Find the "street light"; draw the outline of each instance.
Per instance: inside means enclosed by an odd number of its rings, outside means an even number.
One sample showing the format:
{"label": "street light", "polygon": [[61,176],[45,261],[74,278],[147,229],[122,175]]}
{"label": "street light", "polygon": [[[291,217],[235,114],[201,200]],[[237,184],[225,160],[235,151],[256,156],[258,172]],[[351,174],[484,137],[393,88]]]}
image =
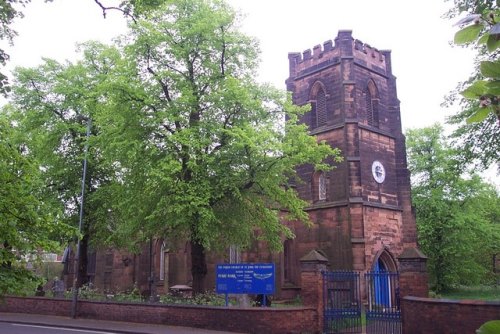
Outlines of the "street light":
{"label": "street light", "polygon": [[[81,197],[79,217],[79,233],[82,233],[83,222],[84,204],[85,182],[86,180],[87,164],[88,142],[90,134],[91,124],[91,119],[87,117],[83,116],[79,116],[79,119],[87,120],[86,141],[84,151],[83,171],[82,175],[81,188]],[[78,293],[79,288],[77,282],[79,278],[80,266],[81,239],[78,237],[76,256],[76,263],[75,276],[73,282],[73,289],[72,310],[71,314],[72,318],[76,318],[76,313]]]}

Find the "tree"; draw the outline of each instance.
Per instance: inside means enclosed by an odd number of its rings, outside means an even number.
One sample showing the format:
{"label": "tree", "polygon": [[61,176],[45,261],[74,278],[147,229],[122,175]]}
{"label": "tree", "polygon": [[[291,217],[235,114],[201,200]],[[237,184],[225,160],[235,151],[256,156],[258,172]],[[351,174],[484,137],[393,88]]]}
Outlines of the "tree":
{"label": "tree", "polygon": [[[93,60],[93,54],[89,53],[85,59],[75,64],[63,64],[48,59],[40,66],[30,69],[20,68],[16,70],[10,105],[4,108],[4,112],[24,136],[18,138],[19,143],[27,147],[27,155],[39,162],[44,185],[42,192],[45,200],[60,208],[63,213],[59,219],[70,225],[78,226],[79,216],[82,170],[82,164],[84,156],[84,146],[87,142],[86,131],[87,122],[93,118],[99,107],[99,85],[112,63],[111,56],[107,58],[109,65],[93,63],[89,65]],[[97,242],[96,235],[101,235],[100,224],[105,225],[108,218],[105,213],[107,206],[105,197],[99,190],[106,191],[106,186],[110,183],[112,170],[102,160],[98,147],[92,144],[92,138],[99,133],[99,126],[94,124],[91,131],[87,173],[85,183],[84,220],[82,235],[78,286],[87,282],[87,252],[90,236]],[[107,52],[103,46],[102,53]]]}
{"label": "tree", "polygon": [[[82,153],[84,118],[91,117],[92,103],[92,94],[83,95],[82,90],[92,91],[93,86],[106,71],[105,63],[100,69],[90,66],[92,70],[83,74],[81,65],[61,64],[47,59],[45,64],[36,69],[20,69],[18,73],[13,105],[3,109],[2,122],[11,121],[19,127],[18,134],[24,134],[12,139],[12,145],[18,145],[25,148],[22,158],[31,163],[40,163],[41,170],[35,174],[44,181],[38,180],[32,184],[28,183],[27,188],[37,185],[41,187],[39,194],[44,200],[44,205],[60,209],[60,224],[71,224],[76,227],[79,202],[78,194],[80,185]],[[85,203],[86,218],[95,224],[85,224],[79,272],[80,284],[86,280],[86,253],[89,235],[98,236],[102,236],[101,241],[109,235],[109,231],[97,223],[110,219],[105,202],[109,196],[105,165],[99,162],[98,154],[94,155],[90,168],[87,189],[89,197]],[[31,0],[5,0],[0,7],[0,39],[12,42],[17,33],[10,26],[14,19],[23,17],[22,8]],[[122,1],[118,7],[107,7],[96,1],[103,11],[119,9],[128,17],[134,19],[159,5],[165,0]],[[2,285],[0,292],[16,289],[22,284],[21,277],[30,278],[26,270],[14,271],[11,267],[16,264],[10,260],[2,260],[2,269],[5,265],[18,276],[2,276]],[[18,247],[16,240],[11,234],[6,232],[3,242],[6,254]],[[11,89],[6,75],[0,72],[0,93],[7,95]],[[22,190],[6,186],[4,196],[15,197],[21,194]],[[4,66],[9,56],[0,48],[0,64]],[[47,241],[42,234],[41,242],[32,244],[47,246]],[[67,233],[63,235],[67,240],[71,237]],[[16,252],[24,254],[22,248]],[[37,212],[30,212],[34,217]],[[21,182],[16,186],[24,186]]]}
{"label": "tree", "polygon": [[73,231],[59,219],[59,212],[44,200],[40,190],[42,186],[39,169],[35,161],[23,154],[22,148],[15,145],[15,131],[5,119],[1,117],[0,122],[0,185],[0,242],[0,296],[13,293],[21,293],[29,290],[34,291],[39,281],[33,273],[26,268],[27,261],[38,260],[43,252],[56,251],[60,249],[60,243]]}
{"label": "tree", "polygon": [[476,63],[477,63],[476,72],[467,80],[463,83],[459,84],[457,89],[448,96],[446,104],[452,104],[458,102],[462,105],[462,110],[448,119],[448,123],[459,126],[452,135],[456,146],[464,153],[462,159],[466,162],[478,162],[482,168],[488,168],[491,164],[499,161],[500,141],[499,137],[500,127],[500,63],[498,59],[498,52],[500,45],[500,11],[496,1],[484,1],[454,0],[455,5],[447,14],[447,18],[453,18],[465,11],[470,14],[456,23],[461,29],[455,33],[454,44],[472,47],[477,50]]}
{"label": "tree", "polygon": [[444,136],[442,127],[437,125],[428,128],[409,130],[407,134],[407,143],[409,168],[412,174],[412,193],[416,214],[420,246],[429,257],[429,269],[432,284],[437,292],[448,289],[459,284],[475,284],[488,282],[492,275],[491,260],[493,255],[500,251],[500,227],[498,223],[500,198],[498,193],[494,187],[485,183],[475,174],[465,177],[467,169],[460,161],[459,152],[450,147]]}
{"label": "tree", "polygon": [[[39,107],[46,112],[36,116],[37,108],[31,110],[31,115],[26,118],[21,114],[14,115],[10,107],[5,108],[1,114],[2,146],[2,153],[6,154],[5,163],[2,167],[14,168],[20,165],[29,169],[21,171],[18,179],[2,189],[1,208],[7,210],[9,204],[16,203],[11,212],[1,212],[2,248],[0,281],[0,293],[19,291],[25,282],[36,282],[29,271],[24,270],[19,259],[38,249],[49,251],[55,247],[49,241],[44,233],[45,227],[49,230],[57,227],[59,234],[52,230],[51,236],[60,241],[61,234],[67,239],[71,238],[65,224],[75,220],[75,207],[78,201],[76,197],[75,186],[79,177],[79,170],[66,167],[80,165],[75,161],[81,158],[78,153],[60,156],[54,153],[69,153],[72,139],[81,144],[81,133],[75,130],[76,124],[66,126],[66,133],[61,125],[71,120],[62,116],[66,112],[72,113],[71,102],[65,92],[57,92],[60,82],[56,83],[62,65],[47,61],[46,65],[52,72],[49,80],[26,71],[19,76],[32,89],[32,93],[25,102],[24,106],[28,108],[40,101]],[[15,19],[23,17],[22,7],[28,4],[31,0],[5,0],[0,7],[0,39],[7,40],[11,45],[17,33],[10,26]],[[133,15],[145,13],[162,1],[123,1],[119,8],[125,14]],[[7,123],[16,119],[26,121],[18,123],[27,136],[21,139],[16,136],[9,138],[2,136],[7,135]],[[6,74],[0,72],[0,93],[6,96],[11,90]],[[56,208],[62,206],[66,208],[57,217],[59,224],[51,223],[47,207]],[[17,236],[13,234],[15,227],[36,221],[32,229],[28,228]],[[5,66],[10,56],[0,48],[0,65]],[[16,145],[27,148],[29,143],[29,148],[20,155],[11,149]],[[26,193],[26,189],[31,189],[44,198],[43,203],[37,198]],[[85,257],[81,263],[79,276],[85,278],[86,272]],[[3,177],[10,179],[15,170],[2,170]],[[43,158],[42,167],[40,171],[33,165],[37,163],[36,158]],[[40,241],[34,240],[33,234],[40,227]],[[46,180],[45,188],[42,181],[28,178],[35,175]],[[102,217],[102,210],[88,210],[97,216]],[[86,255],[87,238],[84,238],[82,255]],[[18,211],[23,213],[16,218],[11,217],[12,213]],[[89,207],[102,207],[93,202],[89,201]],[[42,132],[48,129],[52,130],[52,136]],[[39,221],[45,221],[46,225],[41,227]],[[51,96],[43,96],[44,93],[55,93]],[[35,205],[40,205],[40,211],[34,209]],[[50,90],[51,80],[55,91]],[[34,201],[31,206],[24,201]],[[25,234],[24,243],[19,239]],[[66,96],[61,100],[57,101],[57,97]],[[43,191],[35,189],[39,185]],[[54,118],[49,117],[52,110]],[[58,117],[60,122],[54,122]],[[27,247],[29,242],[33,247]],[[97,177],[89,181],[96,181]],[[18,92],[17,96],[24,95]]]}
{"label": "tree", "polygon": [[11,114],[26,135],[25,142],[31,153],[41,160],[49,198],[60,200],[68,221],[75,221],[79,201],[77,184],[85,131],[81,115],[93,119],[90,143],[89,174],[85,207],[87,226],[93,227],[84,234],[119,245],[134,245],[154,237],[189,240],[191,244],[193,288],[196,293],[203,290],[206,271],[205,250],[222,250],[231,245],[249,246],[254,238],[266,240],[272,249],[280,249],[282,238],[292,236],[291,232],[280,220],[281,215],[307,222],[308,217],[303,209],[305,205],[288,182],[296,178],[295,167],[301,164],[311,164],[326,170],[325,158],[337,159],[338,151],[308,135],[305,125],[298,125],[298,118],[306,109],[293,106],[289,96],[273,88],[255,83],[258,47],[254,40],[238,32],[236,14],[222,1],[179,0],[172,1],[131,24],[132,33],[113,47],[90,42],[82,46],[83,60],[75,64],[62,64],[49,60],[36,69],[18,69]]}
{"label": "tree", "polygon": [[118,182],[114,199],[118,200],[112,210],[121,217],[117,230],[137,238],[162,237],[189,240],[191,245],[193,288],[195,292],[203,291],[206,271],[205,255],[207,250],[222,250],[232,244],[248,247],[253,237],[266,240],[272,249],[280,249],[282,237],[291,237],[291,231],[279,220],[282,211],[291,219],[308,220],[303,209],[305,204],[288,184],[295,176],[295,167],[306,162],[325,169],[324,158],[337,156],[338,151],[308,135],[305,126],[297,124],[299,115],[306,109],[293,106],[288,96],[268,86],[258,84],[254,81],[258,49],[256,41],[236,31],[236,14],[223,1],[172,0],[132,26],[132,34],[123,43],[124,60],[108,76],[106,98],[101,101],[104,106],[96,121],[100,124],[103,153],[117,168]]}

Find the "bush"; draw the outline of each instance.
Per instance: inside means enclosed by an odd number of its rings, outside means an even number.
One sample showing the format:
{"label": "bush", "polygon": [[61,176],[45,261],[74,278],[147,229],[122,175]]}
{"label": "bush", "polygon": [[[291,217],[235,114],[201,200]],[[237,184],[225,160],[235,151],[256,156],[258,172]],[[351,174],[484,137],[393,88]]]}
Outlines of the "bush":
{"label": "bush", "polygon": [[195,305],[223,306],[225,305],[225,297],[214,293],[215,292],[207,292],[202,294],[198,294],[194,296],[186,296],[174,294],[168,294],[160,296],[160,302],[164,304],[172,304]]}
{"label": "bush", "polygon": [[478,334],[496,334],[500,333],[500,320],[493,320],[485,323],[475,332]]}

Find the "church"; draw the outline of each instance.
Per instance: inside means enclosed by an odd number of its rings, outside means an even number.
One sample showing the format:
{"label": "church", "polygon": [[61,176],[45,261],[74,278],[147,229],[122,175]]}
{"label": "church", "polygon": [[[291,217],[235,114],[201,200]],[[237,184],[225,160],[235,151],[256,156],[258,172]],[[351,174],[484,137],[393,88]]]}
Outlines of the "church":
{"label": "church", "polygon": [[[310,165],[297,168],[302,182],[294,186],[300,197],[309,203],[306,209],[313,226],[307,227],[301,223],[282,221],[291,228],[296,238],[283,241],[283,253],[271,253],[262,245],[256,244],[249,251],[241,252],[232,248],[224,257],[207,254],[208,272],[205,285],[210,289],[215,287],[215,267],[219,262],[275,263],[276,289],[275,299],[291,299],[301,294],[300,260],[313,250],[329,261],[328,269],[364,272],[376,270],[395,272],[400,269],[399,257],[424,257],[418,250],[415,219],[411,204],[410,174],[407,167],[405,141],[401,126],[400,103],[397,97],[396,78],[392,72],[390,51],[380,50],[353,38],[351,30],[341,30],[333,41],[329,40],[306,51],[289,53],[289,76],[285,83],[296,105],[311,105],[311,110],[304,115],[300,121],[307,125],[310,134],[342,151],[343,161],[335,164],[329,172],[315,172]],[[145,294],[168,292],[172,286],[188,286],[191,282],[189,244],[185,242],[170,243],[163,240],[151,240],[138,255],[106,248],[89,254],[88,276],[95,286],[105,291],[123,291],[135,286]],[[72,281],[71,264],[65,277],[67,284]]]}

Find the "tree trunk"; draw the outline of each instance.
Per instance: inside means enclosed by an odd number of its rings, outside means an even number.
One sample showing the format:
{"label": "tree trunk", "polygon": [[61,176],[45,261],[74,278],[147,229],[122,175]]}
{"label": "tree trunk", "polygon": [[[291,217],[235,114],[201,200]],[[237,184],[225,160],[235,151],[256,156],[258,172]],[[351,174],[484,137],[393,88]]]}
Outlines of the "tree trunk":
{"label": "tree trunk", "polygon": [[[4,268],[10,269],[12,266],[12,262],[10,260],[3,262],[4,261],[2,258],[1,267]],[[10,253],[12,251],[12,247],[9,245],[8,241],[4,241],[3,246],[3,248],[7,250]]]}
{"label": "tree trunk", "polygon": [[80,287],[83,285],[88,283],[87,266],[88,268],[88,244],[89,238],[88,234],[85,234],[80,242],[80,252],[79,256],[80,256],[79,262],[78,275],[77,286]]}
{"label": "tree trunk", "polygon": [[205,292],[205,279],[207,272],[207,267],[204,246],[197,240],[191,240],[191,269],[193,281],[192,283],[193,295]]}

